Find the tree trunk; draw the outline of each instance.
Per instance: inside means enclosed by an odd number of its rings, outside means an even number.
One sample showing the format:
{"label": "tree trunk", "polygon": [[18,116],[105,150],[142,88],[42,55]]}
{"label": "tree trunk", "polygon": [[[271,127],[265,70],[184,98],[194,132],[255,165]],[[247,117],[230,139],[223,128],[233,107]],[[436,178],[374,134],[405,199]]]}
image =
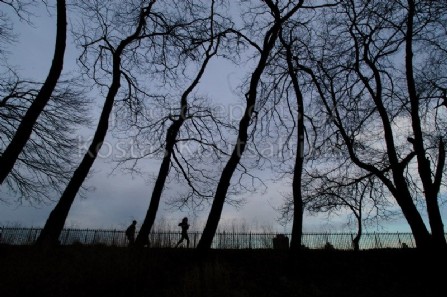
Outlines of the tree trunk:
{"label": "tree trunk", "polygon": [[402,211],[404,216],[411,228],[417,247],[422,249],[431,248],[431,237],[425,225],[421,216],[413,202],[412,197],[408,189],[408,186],[405,181],[402,170],[396,171],[398,170],[393,170],[393,172],[396,188],[396,193],[393,194]]}
{"label": "tree trunk", "polygon": [[303,159],[297,153],[294,172],[293,185],[292,184],[293,190],[293,202],[294,208],[293,213],[294,213],[292,229],[291,239],[291,243],[290,248],[293,250],[297,250],[301,249],[302,243],[303,212],[304,211],[301,188],[302,190],[301,183],[302,169]]}
{"label": "tree trunk", "polygon": [[51,66],[49,73],[42,87],[23,118],[15,134],[10,143],[6,148],[0,158],[0,185],[2,184],[13,168],[15,163],[30,137],[34,126],[39,116],[50,99],[63,69],[63,63],[66,45],[66,30],[67,24],[66,5],[65,0],[57,0],[57,27],[55,49]]}
{"label": "tree trunk", "polygon": [[[221,175],[216,191],[210,212],[207,220],[206,225],[198,244],[196,249],[203,250],[207,250],[211,248],[212,243],[221,215],[226,195],[230,182],[233,173],[237,166],[241,156],[239,154],[238,150],[242,153],[245,148],[245,142],[241,143],[238,139],[238,143],[234,150]],[[240,125],[241,127],[246,126],[248,127],[248,124]]]}
{"label": "tree trunk", "polygon": [[286,51],[287,70],[292,82],[292,84],[296,98],[298,108],[297,117],[297,149],[295,158],[294,173],[292,186],[293,192],[293,197],[294,213],[291,238],[291,243],[290,248],[293,250],[297,250],[301,249],[302,241],[303,211],[304,211],[302,195],[302,176],[304,157],[304,102],[302,93],[299,84],[296,72],[292,61],[293,57],[292,51],[290,43],[286,42],[281,34],[279,37],[283,46],[285,47]]}
{"label": "tree trunk", "polygon": [[71,179],[57,204],[50,214],[43,229],[38,238],[36,244],[40,246],[53,246],[58,244],[58,239],[64,225],[73,201],[89,172],[95,160],[107,133],[109,117],[114,103],[114,99],[120,86],[120,74],[119,69],[120,57],[114,57],[114,63],[119,63],[113,68],[117,68],[118,71],[114,71],[113,81],[106,98],[97,128],[93,139],[89,149],[84,156],[79,166],[74,173]]}
{"label": "tree trunk", "polygon": [[[361,214],[357,215],[356,215],[358,227],[357,233],[353,240],[354,250],[355,251],[359,251],[360,249],[359,243],[361,238],[362,232],[362,221]],[[361,212],[361,207],[360,210]]]}
{"label": "tree trunk", "polygon": [[155,185],[152,194],[149,207],[144,220],[137,237],[135,243],[135,245],[139,247],[143,247],[146,243],[150,232],[155,220],[166,179],[168,175],[171,162],[171,157],[174,147],[177,135],[184,120],[181,118],[176,121],[172,123],[168,130],[166,137],[166,141],[165,154],[161,164]]}
{"label": "tree trunk", "polygon": [[433,240],[435,247],[444,249],[447,247],[445,239],[444,228],[438,202],[438,195],[442,181],[443,174],[445,163],[446,154],[445,153],[444,141],[440,138],[439,145],[439,149],[437,166],[433,184],[433,190],[432,199],[427,199],[427,209],[429,214],[429,220],[431,228]]}
{"label": "tree trunk", "polygon": [[[447,248],[447,244],[444,233],[444,228],[438,204],[438,194],[439,188],[435,186],[436,182],[432,182],[432,172],[430,162],[426,157],[426,151],[424,145],[423,135],[421,127],[419,105],[419,99],[416,88],[413,67],[413,25],[416,12],[416,3],[412,0],[408,0],[408,11],[407,28],[405,44],[405,55],[406,77],[407,85],[410,101],[412,125],[414,136],[413,146],[416,153],[418,164],[418,171],[422,182],[426,200],[427,210],[430,225],[432,233],[432,243],[435,248]],[[445,167],[442,159],[437,166]],[[445,157],[440,156],[444,160]],[[438,167],[438,170],[443,169]]]}
{"label": "tree trunk", "polygon": [[216,191],[212,205],[205,228],[197,246],[198,250],[207,250],[211,248],[213,238],[216,232],[231,179],[236,168],[246,147],[248,136],[248,129],[255,107],[257,96],[257,88],[262,74],[267,64],[267,60],[278,36],[280,25],[276,22],[268,31],[264,39],[263,49],[257,66],[253,73],[251,78],[249,90],[246,96],[247,105],[244,114],[239,123],[239,131],[236,143],[230,158],[225,167],[221,175]]}
{"label": "tree trunk", "polygon": [[429,217],[429,222],[431,229],[432,237],[432,241],[433,247],[439,249],[443,249],[447,248],[447,245],[445,237],[444,228],[438,202],[437,199],[437,195],[432,195],[434,196],[430,198],[426,198],[427,210]]}

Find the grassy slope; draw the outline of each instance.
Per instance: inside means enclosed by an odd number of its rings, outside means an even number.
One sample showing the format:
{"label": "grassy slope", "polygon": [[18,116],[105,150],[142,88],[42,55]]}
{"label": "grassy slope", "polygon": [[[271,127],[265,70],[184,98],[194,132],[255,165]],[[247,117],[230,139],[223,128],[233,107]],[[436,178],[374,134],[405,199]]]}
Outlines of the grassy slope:
{"label": "grassy slope", "polygon": [[[287,251],[269,250],[214,250],[205,255],[198,255],[195,250],[177,249],[148,249],[136,250],[125,248],[101,247],[61,247],[55,250],[42,251],[27,247],[14,247],[2,246],[0,250],[0,296],[203,296],[349,296],[444,296],[447,292],[445,277],[447,255],[426,254],[413,250],[386,250],[364,251],[358,253],[341,251],[307,250],[298,255],[291,255]],[[438,266],[442,271],[434,271]]]}

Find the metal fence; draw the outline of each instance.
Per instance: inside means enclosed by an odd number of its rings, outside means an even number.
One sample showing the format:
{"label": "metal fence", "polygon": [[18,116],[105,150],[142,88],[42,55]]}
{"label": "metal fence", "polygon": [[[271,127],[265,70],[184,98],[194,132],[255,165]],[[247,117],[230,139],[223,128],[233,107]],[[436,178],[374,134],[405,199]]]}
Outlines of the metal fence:
{"label": "metal fence", "polygon": [[[123,230],[68,229],[64,229],[60,235],[59,240],[61,245],[94,245],[117,246],[122,247],[128,244]],[[243,233],[221,232],[216,234],[213,240],[212,248],[217,249],[273,249],[273,240],[279,233]],[[405,247],[412,248],[416,246],[412,233],[366,233],[362,235],[360,242],[360,249],[400,248]],[[330,247],[335,249],[348,250],[353,249],[352,241],[356,234],[350,233],[305,233],[302,237],[302,243],[306,248],[315,249],[322,249]],[[41,228],[15,228],[5,227],[0,229],[0,244],[15,245],[31,245],[35,242],[41,231]],[[174,247],[181,237],[180,232],[154,232],[149,235],[149,247],[160,248],[167,248]],[[190,248],[196,247],[201,236],[201,232],[189,232],[190,244]],[[289,239],[291,234],[282,234]],[[184,247],[187,242],[183,242]]]}

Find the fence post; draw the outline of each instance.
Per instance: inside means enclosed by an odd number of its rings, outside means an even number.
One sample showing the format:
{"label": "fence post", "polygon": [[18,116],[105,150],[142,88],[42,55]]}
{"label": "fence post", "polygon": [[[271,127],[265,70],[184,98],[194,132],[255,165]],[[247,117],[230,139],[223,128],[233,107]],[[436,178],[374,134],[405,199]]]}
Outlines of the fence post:
{"label": "fence post", "polygon": [[27,242],[27,244],[31,242],[32,238],[33,227],[32,226],[29,230],[26,242]]}
{"label": "fence post", "polygon": [[66,229],[66,233],[64,242],[62,243],[60,243],[66,245],[68,241],[70,230],[71,229]]}
{"label": "fence post", "polygon": [[378,240],[377,234],[375,231],[374,233],[376,245],[376,248],[381,248],[381,246],[380,237]]}
{"label": "fence post", "polygon": [[349,234],[351,235],[351,245],[352,249],[355,249],[354,242],[353,233]]}

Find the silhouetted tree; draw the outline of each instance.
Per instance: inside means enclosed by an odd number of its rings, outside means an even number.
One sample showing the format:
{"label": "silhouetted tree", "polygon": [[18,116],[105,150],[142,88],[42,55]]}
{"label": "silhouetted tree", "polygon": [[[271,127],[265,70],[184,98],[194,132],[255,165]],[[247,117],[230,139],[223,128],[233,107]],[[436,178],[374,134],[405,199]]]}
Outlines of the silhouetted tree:
{"label": "silhouetted tree", "polygon": [[[338,166],[340,164],[333,164],[337,168],[332,168],[325,170],[314,170],[311,172],[307,172],[308,179],[304,185],[307,194],[305,201],[306,209],[311,213],[326,213],[329,215],[349,211],[354,219],[357,231],[353,241],[354,250],[359,250],[359,244],[362,234],[364,224],[376,224],[389,219],[396,215],[391,209],[392,204],[388,199],[388,194],[382,182],[370,174],[362,176],[353,170],[351,165]],[[349,176],[345,173],[350,171]]]}
{"label": "silhouetted tree", "polygon": [[[314,52],[312,68],[302,68],[312,77],[324,108],[324,122],[333,124],[328,128],[324,142],[331,147],[324,153],[336,156],[346,152],[353,164],[372,175],[383,183],[399,205],[412,230],[418,247],[445,247],[445,238],[438,203],[445,158],[444,129],[441,122],[432,112],[437,102],[421,97],[422,91],[417,82],[418,75],[424,73],[419,66],[431,61],[424,54],[432,50],[436,52],[445,39],[445,32],[441,28],[446,20],[438,11],[446,9],[445,5],[433,2],[396,1],[392,2],[374,1],[365,2],[352,0],[344,3],[338,10],[327,11],[321,23],[326,25],[319,33],[320,39],[315,45],[319,50]],[[424,197],[432,234],[428,231],[414,202],[419,197]],[[415,50],[415,45],[425,46],[424,53]],[[440,69],[444,65],[431,63],[432,67]],[[401,129],[408,124],[410,128],[406,130]],[[431,47],[426,41],[429,35]]]}
{"label": "silhouetted tree", "polygon": [[[316,34],[312,27],[318,27],[318,20],[313,13],[308,20],[293,24],[293,21],[288,22],[289,27],[287,32],[284,27],[282,32],[286,31],[288,36],[286,41],[281,34],[280,39],[285,52],[285,58],[287,62],[287,71],[292,79],[292,85],[297,102],[289,112],[298,111],[296,122],[298,133],[295,139],[299,139],[297,147],[296,162],[293,171],[292,195],[286,197],[285,203],[279,210],[281,223],[293,222],[291,248],[301,248],[302,223],[304,207],[312,214],[324,212],[330,214],[343,210],[348,209],[355,218],[357,226],[357,233],[353,241],[354,249],[358,250],[364,221],[371,222],[389,218],[390,212],[386,210],[390,205],[385,197],[386,191],[383,190],[383,186],[373,179],[370,174],[363,176],[355,173],[347,153],[343,153],[336,157],[338,162],[334,162],[334,157],[324,158],[324,152],[330,148],[322,148],[323,153],[319,154],[318,144],[315,140],[322,137],[325,124],[318,123],[318,104],[316,104],[312,82],[308,74],[313,72],[302,63],[310,63],[313,55],[312,40]],[[308,97],[307,104],[311,110],[317,110],[316,114],[304,114],[304,97]],[[312,147],[307,149],[308,162],[304,165],[304,155],[305,151],[304,142],[305,137]],[[319,8],[335,6],[339,4],[328,3],[317,7]],[[306,129],[303,121],[304,117],[308,120],[310,129]],[[303,133],[309,130],[313,133]],[[292,105],[288,103],[289,110]]]}
{"label": "silhouetted tree", "polygon": [[[279,37],[280,42],[276,48],[275,58],[267,68],[260,93],[260,109],[256,126],[258,133],[254,137],[254,141],[264,143],[268,139],[270,143],[275,143],[277,148],[267,156],[262,156],[270,162],[274,171],[280,173],[279,181],[292,175],[292,193],[290,202],[294,206],[288,208],[292,213],[286,214],[292,223],[292,235],[290,248],[295,250],[301,248],[302,227],[304,206],[301,186],[305,149],[305,104],[312,104],[309,102],[305,103],[302,88],[302,79],[299,75],[294,60],[296,36],[300,36],[300,43],[305,43],[305,28],[312,16],[305,16],[304,8],[296,18],[298,24],[290,25],[294,22],[293,18],[283,25]],[[290,161],[294,158],[295,162],[291,166]]]}
{"label": "silhouetted tree", "polygon": [[[186,89],[181,96],[179,104],[179,115],[170,115],[171,123],[166,132],[164,154],[155,183],[151,197],[150,204],[143,223],[137,237],[136,242],[136,246],[144,246],[155,220],[159,204],[165,183],[171,166],[172,158],[179,164],[177,157],[175,155],[175,146],[178,140],[179,133],[183,126],[184,122],[195,115],[189,111],[189,97],[199,83],[204,73],[209,62],[217,53],[221,37],[219,32],[215,32],[214,7],[214,2],[212,0],[209,19],[209,32],[204,32],[201,34],[204,41],[202,46],[205,46],[205,34],[209,34],[209,42],[203,55],[204,57],[198,72],[190,84]],[[187,180],[190,180],[189,174],[186,171],[184,175]]]}
{"label": "silhouetted tree", "polygon": [[66,44],[66,29],[67,25],[66,4],[64,0],[57,0],[57,13],[56,42],[52,64],[48,75],[44,83],[22,119],[13,137],[7,146],[2,152],[0,159],[0,184],[3,184],[4,181],[13,168],[20,154],[23,150],[32,133],[35,123],[50,99],[55,88],[62,71]]}
{"label": "silhouetted tree", "polygon": [[[79,166],[76,170],[62,195],[49,217],[36,243],[40,245],[56,245],[74,199],[88,174],[97,156],[108,130],[109,118],[116,96],[121,85],[121,79],[125,72],[122,67],[123,57],[129,51],[132,56],[136,49],[134,45],[141,45],[145,39],[152,39],[169,34],[175,27],[169,28],[158,26],[157,22],[164,19],[151,11],[156,1],[152,0],[133,7],[130,3],[102,3],[102,1],[88,1],[80,3],[80,7],[88,16],[91,12],[95,18],[89,21],[98,21],[97,31],[84,31],[84,55],[88,54],[89,50],[97,54],[92,67],[97,67],[111,74],[111,82],[108,89],[104,104],[94,136],[90,145]],[[110,24],[108,18],[110,13],[115,13],[117,24]],[[122,13],[123,11],[132,12],[133,17],[137,17],[137,22]],[[111,63],[111,72],[103,67]],[[121,38],[114,34],[123,31]],[[96,82],[103,85],[101,81],[94,76]],[[153,32],[148,24],[154,25]],[[87,34],[98,34],[98,36],[91,36]],[[152,16],[156,21],[150,22]],[[122,30],[128,25],[128,30]],[[106,57],[112,60],[105,61]],[[95,68],[92,73],[96,74]]]}
{"label": "silhouetted tree", "polygon": [[[296,213],[290,217],[293,219],[291,249],[301,249],[301,239],[303,219],[303,196],[301,186],[303,164],[305,155],[309,150],[305,145],[306,138],[310,142],[309,135],[306,136],[305,117],[308,125],[312,130],[312,118],[305,115],[305,105],[312,106],[312,100],[304,100],[309,88],[309,79],[302,73],[296,60],[302,60],[302,52],[308,51],[307,44],[312,38],[311,29],[315,12],[324,7],[337,5],[331,1],[321,2],[304,5],[300,12],[282,24],[281,32],[279,37],[280,42],[273,50],[271,56],[273,57],[266,67],[259,89],[259,98],[257,104],[255,122],[251,136],[254,140],[247,150],[252,150],[259,155],[257,162],[260,167],[271,166],[274,172],[280,175],[279,180],[293,176],[292,189],[295,206],[290,209]],[[294,165],[290,164],[290,159],[295,159]]]}
{"label": "silhouetted tree", "polygon": [[304,209],[302,193],[302,176],[304,157],[304,140],[305,136],[304,115],[304,101],[303,96],[296,71],[293,61],[292,42],[290,37],[286,40],[282,35],[283,31],[282,30],[280,36],[281,43],[285,51],[285,58],[287,66],[287,72],[290,78],[296,99],[297,112],[296,119],[296,125],[297,141],[295,161],[293,172],[293,180],[292,184],[293,196],[293,219],[291,240],[290,247],[291,249],[296,250],[301,249],[301,243],[303,220],[303,215]]}
{"label": "silhouetted tree", "polygon": [[217,187],[212,205],[204,231],[197,247],[198,249],[205,250],[210,249],[220,218],[230,182],[234,172],[239,164],[243,153],[247,145],[248,135],[248,131],[255,109],[259,82],[266,66],[268,64],[270,55],[277,41],[282,24],[290,18],[302,5],[304,1],[300,1],[296,4],[289,3],[280,9],[278,5],[269,0],[264,1],[268,7],[268,12],[273,18],[271,25],[267,26],[263,40],[262,46],[255,46],[259,51],[259,59],[255,69],[252,74],[250,79],[249,88],[245,96],[246,102],[246,107],[243,115],[239,123],[238,136],[230,158],[226,164],[223,170]]}

